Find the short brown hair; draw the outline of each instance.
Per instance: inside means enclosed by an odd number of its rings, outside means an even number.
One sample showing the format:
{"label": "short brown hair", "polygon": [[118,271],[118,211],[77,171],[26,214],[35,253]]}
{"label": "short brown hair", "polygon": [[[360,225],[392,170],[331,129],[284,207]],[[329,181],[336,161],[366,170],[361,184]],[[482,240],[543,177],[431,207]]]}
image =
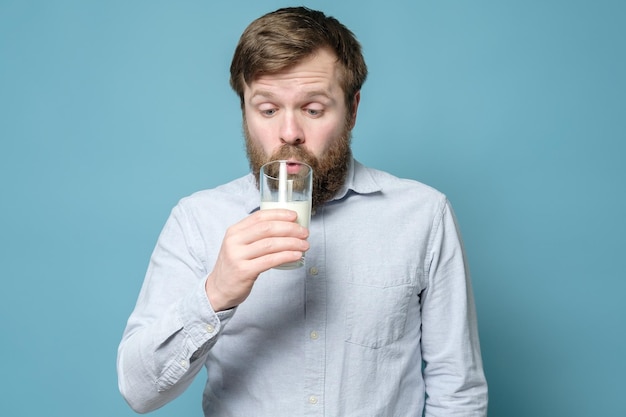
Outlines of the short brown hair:
{"label": "short brown hair", "polygon": [[336,19],[321,12],[302,7],[281,8],[262,16],[251,23],[243,33],[236,48],[230,68],[230,85],[240,97],[242,108],[244,104],[244,87],[262,74],[273,74],[294,66],[321,48],[328,48],[334,52],[342,68],[342,77],[340,81],[344,92],[348,109],[352,110],[354,96],[361,88],[367,76],[367,68],[362,53],[360,44],[353,33]]}

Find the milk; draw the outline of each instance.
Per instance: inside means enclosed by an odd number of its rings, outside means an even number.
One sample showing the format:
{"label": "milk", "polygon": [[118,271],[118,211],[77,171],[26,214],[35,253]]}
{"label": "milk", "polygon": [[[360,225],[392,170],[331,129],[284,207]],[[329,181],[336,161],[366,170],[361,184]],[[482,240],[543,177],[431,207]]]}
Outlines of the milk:
{"label": "milk", "polygon": [[308,228],[310,220],[311,205],[309,201],[298,201],[276,202],[262,201],[260,207],[261,210],[270,209],[275,209],[279,208],[284,209],[288,209],[297,212],[297,223],[304,227]]}

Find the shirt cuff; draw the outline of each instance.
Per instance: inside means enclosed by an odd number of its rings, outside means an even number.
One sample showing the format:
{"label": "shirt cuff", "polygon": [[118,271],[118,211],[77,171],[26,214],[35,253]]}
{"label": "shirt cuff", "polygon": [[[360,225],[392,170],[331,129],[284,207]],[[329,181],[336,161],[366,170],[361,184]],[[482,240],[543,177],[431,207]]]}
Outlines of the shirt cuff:
{"label": "shirt cuff", "polygon": [[215,338],[230,319],[234,315],[236,308],[216,313],[213,309],[206,294],[205,285],[206,279],[201,281],[199,286],[180,304],[180,317],[183,324],[183,329],[196,349],[203,347],[210,341]]}

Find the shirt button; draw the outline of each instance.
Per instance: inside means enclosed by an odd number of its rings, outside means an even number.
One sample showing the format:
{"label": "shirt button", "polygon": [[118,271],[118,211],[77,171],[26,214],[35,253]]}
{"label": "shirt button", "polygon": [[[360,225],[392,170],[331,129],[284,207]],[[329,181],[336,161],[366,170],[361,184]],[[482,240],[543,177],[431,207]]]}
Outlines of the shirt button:
{"label": "shirt button", "polygon": [[188,366],[188,362],[186,360],[182,360],[181,359],[180,364],[183,368],[187,368]]}
{"label": "shirt button", "polygon": [[319,272],[319,271],[317,267],[311,267],[309,271],[310,274],[314,276],[318,274]]}
{"label": "shirt button", "polygon": [[318,398],[315,396],[311,395],[308,400],[310,404],[317,404],[318,402]]}
{"label": "shirt button", "polygon": [[317,340],[319,337],[319,335],[317,331],[311,331],[310,334],[310,338],[313,340]]}
{"label": "shirt button", "polygon": [[215,329],[214,325],[208,324],[206,326],[206,331],[209,333],[214,333]]}

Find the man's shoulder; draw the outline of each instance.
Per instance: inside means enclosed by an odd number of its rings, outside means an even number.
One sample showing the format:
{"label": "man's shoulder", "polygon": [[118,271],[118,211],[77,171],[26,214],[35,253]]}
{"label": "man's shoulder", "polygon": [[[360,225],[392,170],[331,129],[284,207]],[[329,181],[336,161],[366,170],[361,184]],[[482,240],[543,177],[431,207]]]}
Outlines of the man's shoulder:
{"label": "man's shoulder", "polygon": [[436,188],[414,179],[397,176],[387,171],[366,166],[357,162],[355,164],[355,176],[366,178],[376,184],[377,184],[383,194],[396,193],[408,193],[409,195],[420,196],[423,198],[438,200],[447,198],[444,194]]}
{"label": "man's shoulder", "polygon": [[204,208],[221,206],[227,209],[234,209],[238,207],[247,208],[250,202],[255,202],[258,198],[254,177],[250,174],[244,176],[215,187],[198,191],[181,199],[178,204],[189,209],[200,207]]}

